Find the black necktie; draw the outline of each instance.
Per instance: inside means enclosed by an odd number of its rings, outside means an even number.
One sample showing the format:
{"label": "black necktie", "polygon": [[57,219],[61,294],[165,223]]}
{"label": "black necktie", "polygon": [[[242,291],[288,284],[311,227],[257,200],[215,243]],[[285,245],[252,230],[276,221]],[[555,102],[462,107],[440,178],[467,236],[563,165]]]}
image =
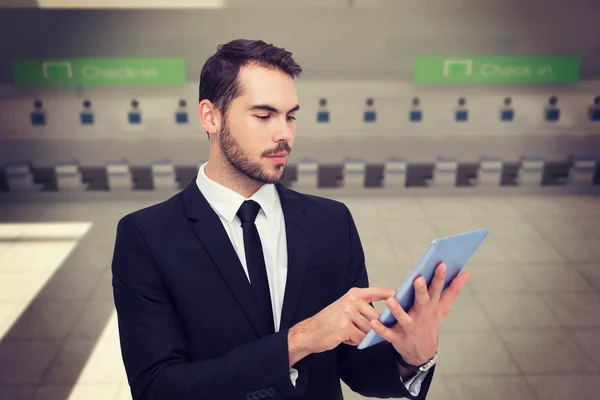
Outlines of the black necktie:
{"label": "black necktie", "polygon": [[258,231],[255,224],[255,219],[261,207],[257,202],[250,200],[246,200],[241,206],[237,214],[242,223],[245,253],[250,282],[262,311],[266,318],[268,324],[269,332],[274,333],[274,325],[272,305],[266,268],[262,246]]}

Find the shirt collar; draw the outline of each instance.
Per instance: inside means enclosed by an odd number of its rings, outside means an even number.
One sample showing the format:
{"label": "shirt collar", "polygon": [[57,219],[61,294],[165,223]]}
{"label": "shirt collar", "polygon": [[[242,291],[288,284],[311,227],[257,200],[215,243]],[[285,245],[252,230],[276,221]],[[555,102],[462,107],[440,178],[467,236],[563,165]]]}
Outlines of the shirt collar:
{"label": "shirt collar", "polygon": [[207,177],[205,170],[206,162],[200,166],[197,174],[196,183],[199,189],[214,210],[230,223],[232,223],[240,207],[245,200],[255,200],[261,207],[262,212],[266,215],[267,219],[273,221],[276,202],[276,187],[272,184],[265,184],[248,199],[236,192],[224,186],[219,184]]}

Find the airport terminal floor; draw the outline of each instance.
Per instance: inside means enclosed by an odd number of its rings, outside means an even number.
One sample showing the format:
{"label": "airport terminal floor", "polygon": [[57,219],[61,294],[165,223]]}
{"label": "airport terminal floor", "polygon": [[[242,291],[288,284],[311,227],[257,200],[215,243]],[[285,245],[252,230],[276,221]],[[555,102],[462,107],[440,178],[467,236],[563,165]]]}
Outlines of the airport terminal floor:
{"label": "airport terminal floor", "polygon": [[[428,399],[546,400],[591,399],[600,392],[600,197],[575,195],[429,196],[361,196],[334,194],[330,196],[345,202],[354,214],[364,247],[371,286],[398,286],[433,238],[487,226],[491,233],[466,268],[473,276],[459,297],[443,327],[437,372]],[[117,322],[112,297],[110,264],[117,220],[128,212],[162,200],[159,194],[153,193],[122,199],[98,197],[68,201],[46,197],[28,200],[0,199],[0,399],[86,400],[131,399],[119,350]],[[346,400],[363,398],[344,387]]]}

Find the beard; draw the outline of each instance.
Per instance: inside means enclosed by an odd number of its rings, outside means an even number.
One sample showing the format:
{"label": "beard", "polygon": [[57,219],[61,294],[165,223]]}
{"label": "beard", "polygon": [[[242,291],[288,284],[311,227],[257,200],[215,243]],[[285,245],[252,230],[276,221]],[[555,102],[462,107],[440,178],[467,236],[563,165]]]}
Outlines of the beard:
{"label": "beard", "polygon": [[[226,124],[218,135],[219,145],[221,151],[225,158],[232,167],[242,175],[254,181],[264,184],[277,184],[281,181],[285,164],[276,164],[274,172],[269,171],[257,161],[252,160],[248,153],[244,151],[238,141],[231,134],[229,128]],[[276,148],[263,152],[262,157],[282,152],[290,153],[291,149],[288,143],[284,141],[280,141]]]}

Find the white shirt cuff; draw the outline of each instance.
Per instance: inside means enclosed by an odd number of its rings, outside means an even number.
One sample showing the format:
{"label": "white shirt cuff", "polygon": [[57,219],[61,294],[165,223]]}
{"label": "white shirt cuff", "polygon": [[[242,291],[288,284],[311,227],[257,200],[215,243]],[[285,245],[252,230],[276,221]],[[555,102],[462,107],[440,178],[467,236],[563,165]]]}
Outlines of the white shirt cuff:
{"label": "white shirt cuff", "polygon": [[293,368],[290,368],[290,378],[293,385],[296,386],[296,381],[299,375],[297,370]]}
{"label": "white shirt cuff", "polygon": [[435,363],[434,363],[429,370],[425,371],[420,371],[406,381],[401,377],[400,378],[409,392],[413,396],[418,396],[421,388],[422,383],[431,369]]}

